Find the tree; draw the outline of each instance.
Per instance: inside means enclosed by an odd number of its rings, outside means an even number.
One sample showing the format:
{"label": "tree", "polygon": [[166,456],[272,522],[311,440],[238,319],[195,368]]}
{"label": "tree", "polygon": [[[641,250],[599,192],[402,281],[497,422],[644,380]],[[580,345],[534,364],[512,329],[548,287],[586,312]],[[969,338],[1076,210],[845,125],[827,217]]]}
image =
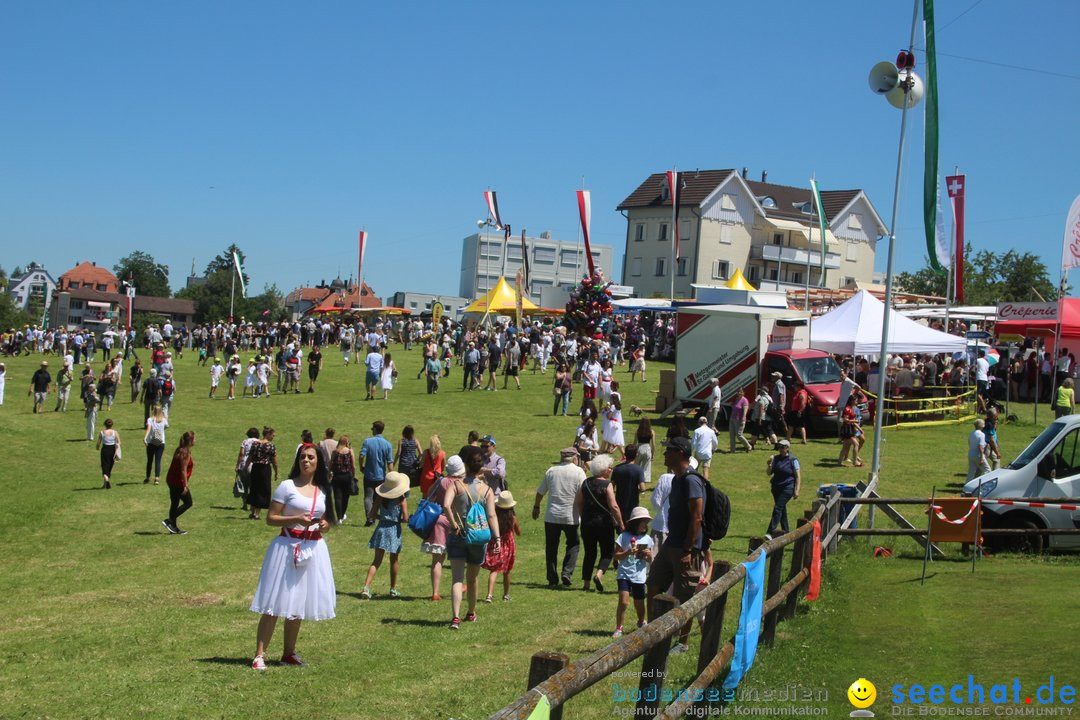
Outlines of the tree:
{"label": "tree", "polygon": [[[1057,300],[1059,293],[1058,289],[1052,281],[1045,265],[1038,257],[1029,252],[1021,254],[1014,250],[1001,254],[985,250],[976,252],[968,245],[965,252],[966,257],[964,271],[964,303],[971,305],[992,305],[999,302],[1048,301]],[[947,275],[935,273],[928,265],[915,273],[905,272],[897,274],[896,282],[904,291],[916,294],[946,296]]]}
{"label": "tree", "polygon": [[0,291],[0,330],[5,331],[10,328],[20,328],[35,321],[30,314],[22,310],[15,305],[14,299],[10,294],[5,291]]}
{"label": "tree", "polygon": [[[243,262],[244,255],[236,245],[230,245],[225,251],[214,258],[206,267],[206,279],[204,283],[185,288],[176,293],[176,297],[194,300],[197,322],[215,322],[228,319],[231,298],[234,318],[244,317],[250,319],[255,317],[252,299],[242,297],[238,283],[233,296],[233,283],[234,271],[232,255],[234,250]],[[249,284],[249,277],[244,273],[245,286]],[[259,309],[269,309],[269,302],[266,307]]]}
{"label": "tree", "polygon": [[124,257],[112,268],[119,280],[132,282],[140,295],[162,297],[170,297],[172,293],[169,283],[169,269],[167,265],[157,263],[150,254],[137,250]]}

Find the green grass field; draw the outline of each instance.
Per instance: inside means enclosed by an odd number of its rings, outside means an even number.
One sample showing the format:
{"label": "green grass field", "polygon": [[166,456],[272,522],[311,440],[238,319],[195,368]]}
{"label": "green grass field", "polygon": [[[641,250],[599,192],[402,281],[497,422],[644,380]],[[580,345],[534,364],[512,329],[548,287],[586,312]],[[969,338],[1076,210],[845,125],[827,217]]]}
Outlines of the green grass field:
{"label": "green grass field", "polygon": [[[69,413],[33,415],[26,389],[39,357],[9,359],[5,405],[0,410],[0,477],[6,502],[0,504],[0,539],[7,558],[0,581],[4,650],[0,655],[0,716],[15,718],[200,718],[305,715],[329,718],[479,718],[498,709],[524,691],[530,654],[538,650],[562,651],[575,659],[610,642],[615,595],[548,590],[544,576],[542,524],[527,517],[537,482],[573,437],[576,420],[551,416],[550,378],[525,371],[522,391],[461,393],[459,367],[433,397],[416,378],[420,355],[393,349],[402,376],[389,401],[363,402],[362,369],[341,367],[339,352],[329,351],[317,393],[232,401],[207,399],[209,377],[190,353],[177,362],[178,397],[173,407],[167,458],[185,429],[197,432],[192,509],[181,520],[189,536],[169,536],[160,524],[169,504],[166,486],[143,485],[142,408],[122,401],[98,416],[115,418],[127,452],[114,473],[112,491],[101,490],[97,452],[85,438],[81,403],[74,399]],[[235,455],[248,426],[274,425],[284,473],[302,428],[319,435],[328,425],[360,442],[374,419],[384,420],[392,443],[408,422],[423,441],[435,431],[453,453],[472,429],[496,435],[523,523],[511,603],[480,604],[479,621],[451,634],[449,601],[429,601],[428,559],[410,533],[402,557],[401,600],[388,599],[388,567],[375,579],[375,600],[359,600],[360,583],[372,556],[358,512],[328,537],[339,594],[336,620],[304,624],[298,647],[311,666],[250,671],[257,617],[248,610],[265,548],[276,530],[246,519],[231,491]],[[939,562],[926,588],[917,584],[920,562],[913,542],[893,541],[896,558],[869,560],[870,542],[858,541],[829,565],[822,599],[780,630],[781,645],[761,655],[746,682],[760,688],[796,683],[827,687],[843,707],[842,692],[860,673],[885,687],[893,676],[914,682],[934,674],[964,677],[973,670],[1024,679],[1080,666],[1068,628],[1075,626],[1077,564],[1072,557],[1035,558],[995,557],[972,576],[964,563]],[[966,467],[966,426],[887,432],[883,452],[882,494],[919,496],[956,488]],[[764,532],[771,506],[763,452],[716,456],[711,476],[731,495],[734,509],[732,530],[715,554],[734,563],[744,558],[748,537]],[[804,467],[804,495],[790,509],[807,507],[818,484],[863,479],[862,471],[835,468],[836,442],[822,439],[794,448]],[[611,716],[610,685],[602,682],[567,705],[568,719]],[[660,364],[650,363],[648,383],[623,384],[624,403],[651,407]],[[1015,455],[1038,431],[1025,422],[999,431],[1006,457]],[[692,676],[695,652],[672,659],[670,681],[683,684]],[[725,638],[734,632],[737,605],[730,605]],[[280,655],[280,628],[268,657]],[[627,414],[627,437],[635,421]]]}

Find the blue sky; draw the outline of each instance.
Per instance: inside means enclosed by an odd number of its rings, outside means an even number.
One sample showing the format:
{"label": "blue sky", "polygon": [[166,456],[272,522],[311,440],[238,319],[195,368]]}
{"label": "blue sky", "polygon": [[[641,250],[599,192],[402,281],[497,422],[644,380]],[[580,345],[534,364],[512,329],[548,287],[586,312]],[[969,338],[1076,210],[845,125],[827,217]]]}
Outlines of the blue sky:
{"label": "blue sky", "polygon": [[[4,14],[0,85],[0,264],[7,270],[35,259],[57,274],[86,258],[108,266],[136,248],[169,265],[174,289],[233,241],[245,251],[254,291],[271,282],[284,290],[355,271],[357,230],[370,232],[364,277],[381,297],[403,289],[456,295],[462,240],[485,214],[482,190],[497,189],[503,218],[516,228],[573,240],[578,229],[574,192],[584,181],[593,198],[593,240],[614,245],[619,269],[626,223],[613,208],[650,173],[670,169],[748,167],[755,180],[767,168],[770,182],[805,186],[812,171],[825,189],[863,188],[889,222],[900,113],[869,91],[866,78],[875,61],[893,59],[910,34],[911,4],[839,0],[829,2],[533,3],[184,2],[8,3]],[[958,165],[968,176],[967,237],[976,249],[1035,251],[1057,277],[1065,213],[1080,188],[1080,74],[1075,29],[1080,26],[1080,2],[1057,0],[1020,5],[1002,0],[937,1],[942,170]],[[905,164],[896,262],[898,270],[921,268],[926,250],[921,228],[922,118],[916,112]],[[952,55],[1060,73],[1065,77],[958,59]]]}

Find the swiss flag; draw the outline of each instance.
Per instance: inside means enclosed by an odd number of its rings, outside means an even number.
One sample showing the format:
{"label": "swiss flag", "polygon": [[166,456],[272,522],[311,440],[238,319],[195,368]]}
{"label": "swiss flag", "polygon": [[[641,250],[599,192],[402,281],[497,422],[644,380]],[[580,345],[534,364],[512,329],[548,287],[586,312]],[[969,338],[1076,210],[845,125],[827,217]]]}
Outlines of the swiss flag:
{"label": "swiss flag", "polygon": [[964,197],[965,175],[957,175],[955,176],[946,176],[946,185],[948,192],[949,198]]}

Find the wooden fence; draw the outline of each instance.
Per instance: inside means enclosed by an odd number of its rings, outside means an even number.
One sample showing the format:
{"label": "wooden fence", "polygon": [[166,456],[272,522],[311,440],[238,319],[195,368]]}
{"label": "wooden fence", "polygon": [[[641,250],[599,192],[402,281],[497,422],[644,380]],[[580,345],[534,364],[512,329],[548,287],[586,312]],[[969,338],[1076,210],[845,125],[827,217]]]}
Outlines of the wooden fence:
{"label": "wooden fence", "polygon": [[[672,596],[662,594],[649,599],[647,625],[572,663],[564,653],[536,652],[531,661],[526,693],[491,716],[491,720],[526,720],[545,696],[551,708],[550,718],[562,720],[565,705],[571,698],[642,657],[636,712],[639,717],[658,717],[668,720],[683,717],[692,706],[708,697],[707,691],[729,666],[734,652],[734,636],[721,647],[720,638],[730,591],[741,583],[746,573],[744,565],[715,561],[710,585],[678,607]],[[834,486],[828,498],[815,500],[794,531],[772,539],[751,537],[746,561],[754,561],[763,553],[768,557],[760,639],[761,644],[771,648],[776,640],[777,623],[794,617],[800,595],[804,595],[809,581],[813,521],[821,521],[821,564],[838,548],[839,536],[908,535],[925,547],[927,531],[913,526],[891,506],[896,505],[916,505],[928,508],[931,501],[926,498],[882,498],[875,493],[876,478],[865,484],[859,483],[859,497],[842,497]],[[664,708],[659,708],[672,638],[703,609],[705,613],[697,665],[698,675],[688,686],[673,692],[674,700]],[[1080,529],[1032,530],[1005,529],[983,529],[984,534],[1080,534]],[[902,527],[895,529],[873,527],[873,508],[879,508]],[[850,528],[864,504],[871,508],[870,528]],[[1076,502],[1075,498],[1033,499],[1048,502]],[[843,506],[854,506],[844,518]],[[735,595],[735,607],[739,608],[739,596]]]}
{"label": "wooden fence", "polygon": [[[640,698],[636,705],[638,717],[682,718],[694,702],[691,698],[704,696],[705,692],[729,665],[734,651],[734,637],[720,647],[720,637],[730,591],[742,582],[746,573],[744,565],[715,561],[711,584],[678,607],[675,598],[664,594],[649,599],[648,624],[573,663],[565,654],[546,652],[534,653],[531,662],[527,693],[491,716],[492,720],[526,720],[544,696],[551,707],[551,719],[560,720],[567,701],[598,682],[611,679],[611,674],[643,656],[639,681]],[[757,560],[762,553],[768,558],[760,643],[768,647],[774,646],[778,622],[794,617],[800,595],[805,593],[809,578],[814,520],[820,520],[824,529],[840,523],[841,497],[835,488],[827,500],[815,500],[811,510],[798,520],[796,530],[772,539],[751,538],[746,561]],[[664,708],[659,708],[671,640],[686,623],[705,610],[698,661],[698,675],[690,685],[676,693],[676,699]],[[836,547],[839,537],[834,532],[829,544],[822,542],[822,563]],[[737,609],[740,597],[736,595],[734,601]]]}

